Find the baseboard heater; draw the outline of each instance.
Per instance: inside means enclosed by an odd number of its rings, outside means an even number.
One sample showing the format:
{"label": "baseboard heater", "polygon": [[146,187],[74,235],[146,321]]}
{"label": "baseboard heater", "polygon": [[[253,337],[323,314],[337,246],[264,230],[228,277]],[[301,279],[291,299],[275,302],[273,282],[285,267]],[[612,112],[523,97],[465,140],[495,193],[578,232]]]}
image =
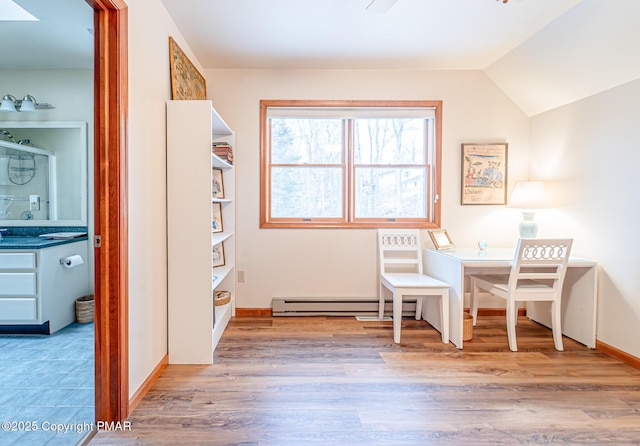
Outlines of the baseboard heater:
{"label": "baseboard heater", "polygon": [[[378,316],[378,298],[373,298],[335,297],[331,298],[305,297],[290,297],[288,298],[273,298],[272,302],[273,316]],[[415,301],[405,301],[403,304],[403,315],[408,316],[415,315]],[[390,300],[385,303],[385,315],[391,315],[392,311],[392,303]]]}

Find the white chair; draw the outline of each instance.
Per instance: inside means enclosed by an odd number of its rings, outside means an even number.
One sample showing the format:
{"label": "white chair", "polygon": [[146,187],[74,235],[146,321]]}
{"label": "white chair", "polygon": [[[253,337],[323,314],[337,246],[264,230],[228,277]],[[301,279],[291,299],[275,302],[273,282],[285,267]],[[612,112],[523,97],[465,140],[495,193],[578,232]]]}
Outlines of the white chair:
{"label": "white chair", "polygon": [[555,347],[559,352],[563,350],[561,322],[561,303],[562,289],[573,239],[519,239],[512,267],[509,275],[470,275],[471,297],[471,313],[473,317],[473,325],[476,326],[479,296],[481,289],[506,300],[506,315],[507,331],[510,350],[517,351],[516,333],[517,315],[517,302],[538,301],[551,301],[551,310],[552,328]]}
{"label": "white chair", "polygon": [[394,342],[400,343],[402,312],[402,304],[405,296],[416,296],[416,320],[421,319],[423,299],[427,296],[436,296],[440,297],[442,343],[449,343],[449,285],[443,282],[423,274],[421,246],[419,229],[378,229],[378,240],[380,267],[379,319],[384,319],[385,289],[389,290],[393,297],[393,316]]}

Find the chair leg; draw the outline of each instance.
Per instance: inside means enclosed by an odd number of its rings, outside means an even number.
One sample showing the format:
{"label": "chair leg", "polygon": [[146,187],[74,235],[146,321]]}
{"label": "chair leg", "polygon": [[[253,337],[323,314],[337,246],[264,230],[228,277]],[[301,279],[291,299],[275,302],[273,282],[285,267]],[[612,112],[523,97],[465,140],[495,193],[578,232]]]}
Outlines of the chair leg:
{"label": "chair leg", "polygon": [[479,291],[480,291],[475,280],[471,278],[470,308],[470,312],[473,317],[473,326],[476,326],[478,309]]}
{"label": "chair leg", "polygon": [[416,308],[415,319],[417,320],[421,320],[422,318],[422,308],[423,306],[424,298],[418,297],[416,301]]}
{"label": "chair leg", "polygon": [[509,347],[511,351],[517,351],[516,331],[515,326],[515,316],[517,315],[516,310],[516,305],[514,301],[508,301],[506,311],[507,332],[508,336]]}
{"label": "chair leg", "polygon": [[379,289],[379,302],[378,317],[380,320],[384,319],[385,294],[385,289],[384,285],[380,282]]}
{"label": "chair leg", "polygon": [[441,305],[441,315],[442,319],[441,323],[442,331],[442,342],[448,345],[449,341],[449,288],[442,289],[442,292],[440,301]]}
{"label": "chair leg", "polygon": [[403,295],[394,290],[393,295],[393,318],[394,340],[395,343],[400,343],[401,333],[402,315],[402,311]]}
{"label": "chair leg", "polygon": [[557,301],[552,301],[552,306],[551,310],[552,316],[552,331],[554,340],[555,348],[559,351],[563,351],[563,344],[561,324],[561,304]]}

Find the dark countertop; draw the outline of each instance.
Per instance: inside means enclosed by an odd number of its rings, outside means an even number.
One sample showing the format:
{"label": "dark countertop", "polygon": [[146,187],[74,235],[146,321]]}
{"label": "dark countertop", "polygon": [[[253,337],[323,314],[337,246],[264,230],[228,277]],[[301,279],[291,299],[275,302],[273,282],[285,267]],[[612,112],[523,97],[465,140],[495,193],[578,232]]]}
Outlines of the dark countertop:
{"label": "dark countertop", "polygon": [[87,235],[70,239],[48,239],[37,236],[4,236],[0,242],[0,251],[7,250],[29,250],[42,249],[65,244],[86,240],[89,239]]}

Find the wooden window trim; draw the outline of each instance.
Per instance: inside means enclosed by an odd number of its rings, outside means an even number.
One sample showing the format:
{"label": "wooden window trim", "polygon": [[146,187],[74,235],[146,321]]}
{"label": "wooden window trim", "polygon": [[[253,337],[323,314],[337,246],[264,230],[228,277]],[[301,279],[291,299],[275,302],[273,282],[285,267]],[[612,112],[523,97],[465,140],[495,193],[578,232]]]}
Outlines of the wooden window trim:
{"label": "wooden window trim", "polygon": [[[439,228],[441,223],[441,201],[442,101],[424,101],[418,100],[398,101],[358,100],[260,100],[260,228],[267,228],[371,228],[388,227]],[[268,166],[270,132],[267,124],[267,112],[269,107],[396,107],[400,108],[413,107],[429,107],[434,109],[435,115],[434,137],[435,163],[435,169],[430,169],[431,160],[427,158],[427,177],[434,200],[432,216],[429,222],[422,219],[404,219],[392,223],[385,219],[371,219],[354,221],[354,174],[353,153],[352,146],[354,141],[347,141],[349,148],[347,156],[350,157],[345,177],[345,188],[349,182],[348,194],[345,194],[345,214],[346,222],[342,219],[312,219],[298,222],[291,219],[274,219],[269,217],[270,201],[269,186],[271,181]],[[348,132],[349,136],[354,132]]]}

